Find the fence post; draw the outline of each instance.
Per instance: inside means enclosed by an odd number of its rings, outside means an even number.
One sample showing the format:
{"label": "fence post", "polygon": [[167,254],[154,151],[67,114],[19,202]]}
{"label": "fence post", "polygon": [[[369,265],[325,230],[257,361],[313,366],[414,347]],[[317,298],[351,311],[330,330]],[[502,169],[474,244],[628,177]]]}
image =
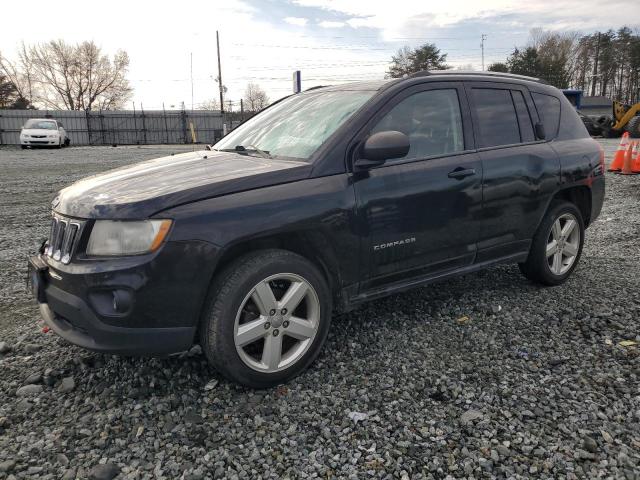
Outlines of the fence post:
{"label": "fence post", "polygon": [[141,116],[142,120],[143,136],[144,143],[145,145],[148,143],[147,140],[147,135],[146,126],[145,115],[143,107],[143,105],[141,102]]}
{"label": "fence post", "polygon": [[133,116],[134,124],[135,140],[135,144],[139,144],[138,135],[137,124],[136,117],[135,102],[132,102],[133,108]]}
{"label": "fence post", "polygon": [[166,140],[166,144],[169,144],[169,138],[167,121],[166,112],[164,103],[164,101],[162,105],[163,107],[163,114],[165,129]]}
{"label": "fence post", "polygon": [[87,126],[87,143],[92,146],[91,133],[90,116],[88,107],[85,110],[85,119]]}
{"label": "fence post", "polygon": [[104,116],[102,110],[101,108],[99,113],[100,117],[101,135],[102,141],[102,145],[106,145],[105,135],[104,120]]}
{"label": "fence post", "polygon": [[184,108],[184,103],[183,106],[181,113],[183,136],[184,143],[187,144],[188,142],[187,125],[186,112]]}

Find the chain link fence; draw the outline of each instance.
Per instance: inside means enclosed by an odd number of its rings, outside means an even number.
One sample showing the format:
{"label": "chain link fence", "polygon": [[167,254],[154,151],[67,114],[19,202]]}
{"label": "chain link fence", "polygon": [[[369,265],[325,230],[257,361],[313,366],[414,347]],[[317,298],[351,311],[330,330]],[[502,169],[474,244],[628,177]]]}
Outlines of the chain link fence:
{"label": "chain link fence", "polygon": [[158,110],[148,111],[140,110],[106,111],[62,111],[40,110],[0,110],[0,145],[18,145],[21,128],[29,118],[51,118],[61,122],[71,140],[71,145],[122,145],[214,143],[223,136],[224,117],[219,111],[181,110]]}

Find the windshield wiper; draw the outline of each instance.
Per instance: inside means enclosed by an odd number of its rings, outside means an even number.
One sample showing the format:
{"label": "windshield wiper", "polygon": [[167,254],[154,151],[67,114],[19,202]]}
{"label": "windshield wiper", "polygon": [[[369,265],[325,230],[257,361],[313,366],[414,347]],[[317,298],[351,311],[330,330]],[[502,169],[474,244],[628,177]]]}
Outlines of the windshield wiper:
{"label": "windshield wiper", "polygon": [[222,151],[235,152],[248,155],[250,151],[254,151],[263,158],[267,158],[271,159],[273,158],[268,151],[264,151],[252,144],[249,144],[245,146],[241,145],[237,145],[234,149],[222,149],[218,151]]}

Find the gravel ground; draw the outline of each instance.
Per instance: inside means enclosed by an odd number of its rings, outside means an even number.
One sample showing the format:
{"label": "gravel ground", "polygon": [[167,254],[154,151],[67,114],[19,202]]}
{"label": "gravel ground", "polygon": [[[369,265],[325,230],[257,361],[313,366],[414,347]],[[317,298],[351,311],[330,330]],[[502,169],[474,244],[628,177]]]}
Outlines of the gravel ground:
{"label": "gravel ground", "polygon": [[[493,478],[640,478],[640,358],[638,348],[625,341],[640,342],[638,275],[640,271],[640,178],[608,174],[607,198],[601,218],[589,229],[581,263],[570,280],[559,288],[540,288],[527,283],[514,266],[501,266],[371,303],[359,310],[336,318],[324,352],[308,371],[290,384],[266,391],[248,391],[222,379],[208,367],[198,347],[187,354],[166,359],[133,359],[93,354],[67,344],[52,334],[42,334],[37,324],[37,310],[24,291],[25,257],[47,233],[49,200],[56,189],[87,174],[168,152],[186,150],[182,147],[75,148],[59,151],[25,151],[1,148],[0,235],[0,478],[327,478]],[[617,141],[603,141],[609,162]]]}

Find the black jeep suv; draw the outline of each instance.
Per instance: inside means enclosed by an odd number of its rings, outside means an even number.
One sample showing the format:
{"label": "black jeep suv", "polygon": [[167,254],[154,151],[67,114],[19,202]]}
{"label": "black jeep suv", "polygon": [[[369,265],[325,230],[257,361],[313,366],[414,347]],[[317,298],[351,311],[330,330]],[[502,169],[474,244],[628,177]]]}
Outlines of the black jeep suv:
{"label": "black jeep suv", "polygon": [[361,303],[433,281],[482,269],[498,263],[518,263],[524,276],[543,285],[559,285],[573,272],[580,258],[586,227],[598,217],[604,197],[603,154],[562,92],[538,80],[521,76],[466,72],[423,72],[404,79],[318,88],[284,98],[241,125],[208,150],[155,159],[82,180],[59,192],[54,200],[50,238],[29,262],[32,288],[46,323],[66,340],[91,350],[124,354],[168,354],[183,351],[199,342],[212,365],[228,378],[249,386],[266,387],[288,380],[306,368],[318,354],[327,336],[333,311],[345,311]]}

